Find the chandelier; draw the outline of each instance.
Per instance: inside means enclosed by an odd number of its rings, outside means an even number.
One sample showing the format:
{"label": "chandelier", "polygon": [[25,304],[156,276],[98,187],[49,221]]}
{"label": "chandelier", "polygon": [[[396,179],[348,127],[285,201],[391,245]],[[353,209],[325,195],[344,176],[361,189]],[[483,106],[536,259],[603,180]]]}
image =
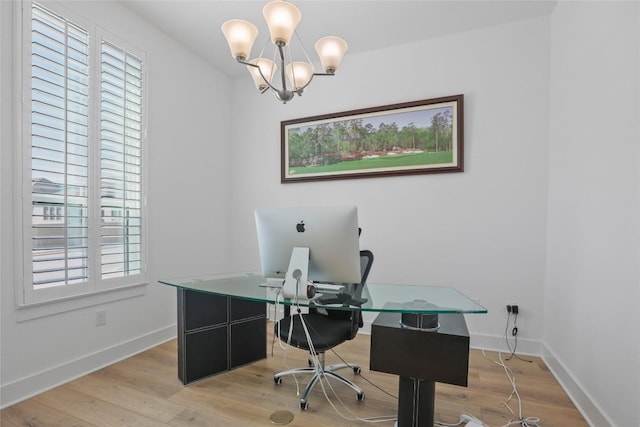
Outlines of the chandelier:
{"label": "chandelier", "polygon": [[[295,94],[302,95],[303,91],[310,83],[314,76],[333,76],[338,68],[347,48],[347,44],[343,39],[333,36],[324,37],[315,42],[315,48],[321,63],[324,73],[315,73],[311,62],[304,47],[301,43],[307,62],[293,61],[291,53],[291,39],[294,34],[298,37],[295,29],[301,18],[301,14],[298,8],[291,3],[284,1],[271,1],[263,7],[263,14],[269,30],[271,43],[275,46],[273,60],[263,57],[264,49],[257,58],[249,60],[251,50],[258,33],[256,26],[250,22],[243,20],[235,19],[224,22],[221,28],[231,51],[232,56],[238,62],[246,66],[252,77],[257,89],[262,93],[271,89],[279,100],[286,103],[292,99]],[[273,78],[280,64],[280,86],[278,87],[272,83]]]}

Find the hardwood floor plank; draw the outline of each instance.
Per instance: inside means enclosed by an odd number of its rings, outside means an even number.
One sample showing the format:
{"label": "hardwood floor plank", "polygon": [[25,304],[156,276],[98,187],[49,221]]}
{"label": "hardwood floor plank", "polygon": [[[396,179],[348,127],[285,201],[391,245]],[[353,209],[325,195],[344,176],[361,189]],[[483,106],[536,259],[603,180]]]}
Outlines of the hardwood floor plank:
{"label": "hardwood floor plank", "polygon": [[125,361],[126,363],[120,362],[102,369],[92,374],[97,377],[116,382],[127,386],[135,390],[160,398],[165,399],[182,389],[182,385],[177,376],[177,357],[174,353],[171,360],[175,363],[173,368],[169,368],[159,363],[147,362],[136,356],[130,358]]}
{"label": "hardwood floor plank", "polygon": [[121,407],[74,390],[67,384],[41,394],[33,398],[38,402],[51,408],[54,408],[71,416],[82,420],[98,427],[127,426],[152,427],[162,426],[166,424]]}
{"label": "hardwood floor plank", "polygon": [[25,426],[34,427],[57,426],[80,427],[94,427],[94,424],[81,420],[69,415],[63,410],[55,409],[41,403],[34,399],[31,399],[12,406],[3,410],[0,419],[0,425],[3,427],[21,427]]}
{"label": "hardwood floor plank", "polygon": [[131,388],[116,381],[89,375],[73,381],[67,384],[69,388],[80,393],[99,399],[159,421],[167,422],[186,409],[186,406],[175,404],[167,400]]}

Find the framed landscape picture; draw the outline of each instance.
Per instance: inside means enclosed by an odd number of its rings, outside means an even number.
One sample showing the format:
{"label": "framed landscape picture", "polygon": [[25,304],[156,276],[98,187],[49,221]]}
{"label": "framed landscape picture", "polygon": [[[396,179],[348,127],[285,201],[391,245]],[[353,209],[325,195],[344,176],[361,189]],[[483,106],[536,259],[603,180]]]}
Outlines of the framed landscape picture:
{"label": "framed landscape picture", "polygon": [[289,120],[281,122],[281,183],[308,181],[390,176],[399,175],[456,172],[463,172],[463,94],[445,97]]}

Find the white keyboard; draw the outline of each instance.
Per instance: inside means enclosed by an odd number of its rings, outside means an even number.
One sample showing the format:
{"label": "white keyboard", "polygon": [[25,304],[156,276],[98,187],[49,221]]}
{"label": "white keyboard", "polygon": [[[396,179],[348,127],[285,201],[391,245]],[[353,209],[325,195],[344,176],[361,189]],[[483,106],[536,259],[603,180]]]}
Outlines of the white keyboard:
{"label": "white keyboard", "polygon": [[344,285],[340,285],[325,283],[314,283],[314,285],[318,291],[338,292],[343,290],[344,289]]}
{"label": "white keyboard", "polygon": [[280,288],[284,287],[283,286],[283,279],[275,279],[267,278],[267,281],[259,284],[259,287]]}

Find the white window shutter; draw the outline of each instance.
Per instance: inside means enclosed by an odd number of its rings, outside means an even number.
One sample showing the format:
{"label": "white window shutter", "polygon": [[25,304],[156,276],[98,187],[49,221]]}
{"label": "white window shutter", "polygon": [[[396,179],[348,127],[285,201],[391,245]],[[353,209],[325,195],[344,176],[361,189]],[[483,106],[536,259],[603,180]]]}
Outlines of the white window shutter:
{"label": "white window shutter", "polygon": [[89,70],[89,37],[86,31],[34,4],[32,8],[31,79],[31,136],[32,220],[31,228],[33,255],[33,285],[35,289],[58,286],[87,281],[89,277],[88,264],[88,200]]}
{"label": "white window shutter", "polygon": [[101,150],[100,160],[101,192],[101,274],[104,279],[142,273],[142,87],[142,61],[121,49],[103,41],[101,53],[101,120],[100,124]]}

